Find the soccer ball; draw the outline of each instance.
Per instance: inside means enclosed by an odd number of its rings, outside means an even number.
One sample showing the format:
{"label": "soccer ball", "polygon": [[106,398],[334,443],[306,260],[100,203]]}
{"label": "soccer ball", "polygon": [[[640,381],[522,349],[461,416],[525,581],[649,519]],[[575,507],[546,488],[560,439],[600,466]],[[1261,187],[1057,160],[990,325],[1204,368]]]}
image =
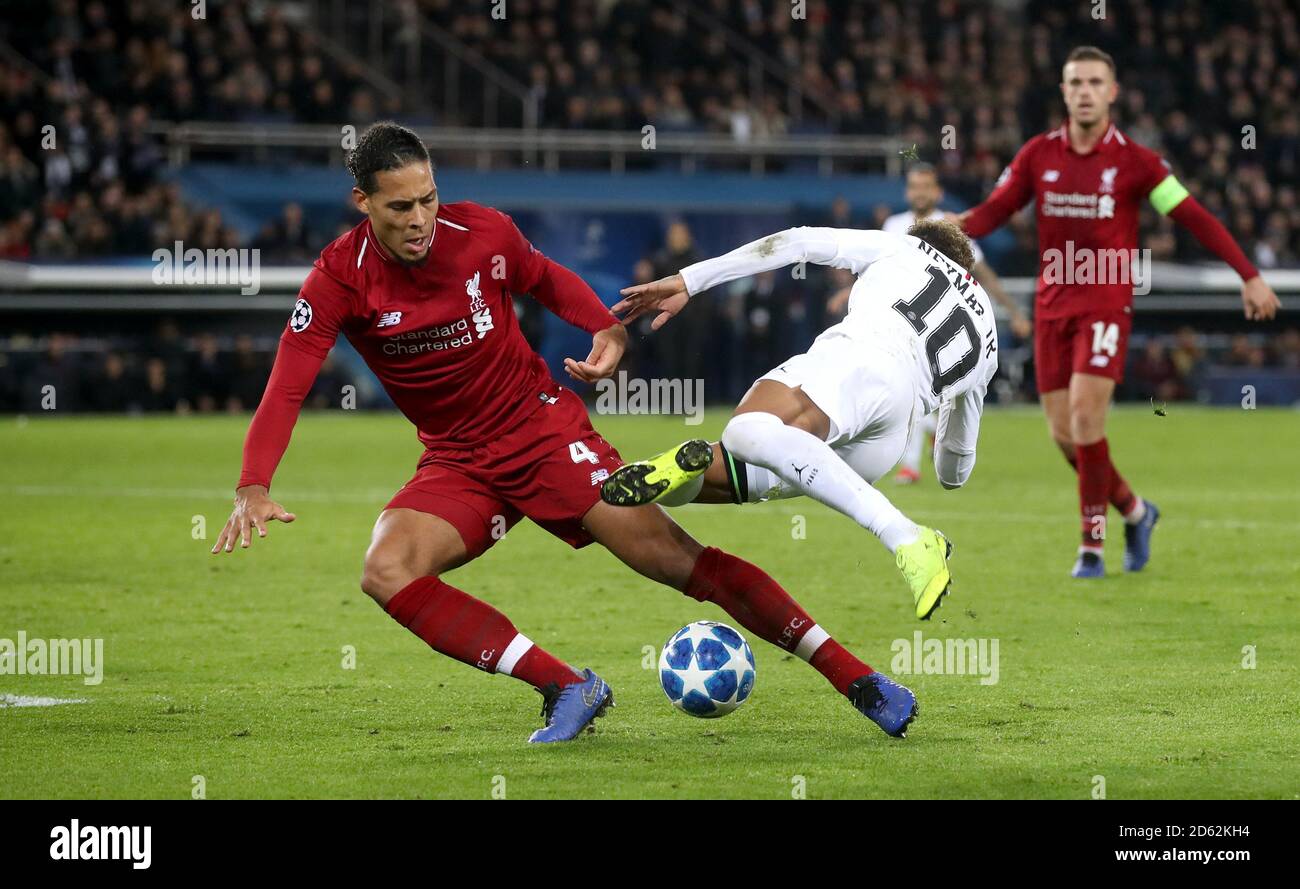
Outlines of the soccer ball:
{"label": "soccer ball", "polygon": [[676,709],[697,717],[710,718],[723,716],[735,710],[749,698],[755,682],[755,662],[750,646],[736,630],[724,624],[711,621],[697,621],[682,628],[669,639],[662,650],[659,662],[661,686]]}

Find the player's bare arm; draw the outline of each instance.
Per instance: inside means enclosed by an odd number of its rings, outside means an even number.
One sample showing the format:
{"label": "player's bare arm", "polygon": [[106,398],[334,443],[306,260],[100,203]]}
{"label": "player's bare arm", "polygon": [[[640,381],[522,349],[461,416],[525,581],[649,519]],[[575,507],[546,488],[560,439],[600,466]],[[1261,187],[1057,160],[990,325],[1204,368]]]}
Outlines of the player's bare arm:
{"label": "player's bare arm", "polygon": [[826,307],[828,315],[833,317],[842,315],[846,311],[849,299],[851,295],[852,286],[845,286],[834,292],[828,301]]}
{"label": "player's bare arm", "polygon": [[1224,225],[1216,218],[1171,175],[1152,191],[1152,204],[1192,234],[1201,245],[1226,263],[1242,277],[1241,297],[1245,318],[1252,321],[1265,321],[1273,319],[1280,308],[1279,299]]}
{"label": "player's bare arm", "polygon": [[651,309],[659,312],[652,323],[652,330],[657,330],[686,305],[694,291],[700,292],[723,283],[793,264],[807,262],[844,269],[853,268],[853,263],[842,259],[839,254],[846,245],[858,245],[862,238],[872,238],[884,233],[855,230],[812,227],[797,227],[775,233],[737,248],[729,253],[688,267],[678,273],[653,282],[631,286],[620,291],[624,298],[611,309],[616,313],[627,312],[623,320],[626,325]]}
{"label": "player's bare arm", "polygon": [[1006,290],[997,274],[987,262],[981,261],[972,265],[971,274],[984,288],[998,305],[1008,312],[1012,331],[1019,338],[1026,338],[1032,333],[1032,324],[1019,305]]}
{"label": "player's bare arm", "polygon": [[248,485],[237,489],[232,513],[211,551],[213,554],[233,552],[237,540],[244,550],[251,545],[253,528],[257,530],[257,537],[267,538],[267,526],[269,522],[276,521],[291,523],[296,519],[296,515],[287,511],[280,503],[269,498],[268,488],[261,485]]}

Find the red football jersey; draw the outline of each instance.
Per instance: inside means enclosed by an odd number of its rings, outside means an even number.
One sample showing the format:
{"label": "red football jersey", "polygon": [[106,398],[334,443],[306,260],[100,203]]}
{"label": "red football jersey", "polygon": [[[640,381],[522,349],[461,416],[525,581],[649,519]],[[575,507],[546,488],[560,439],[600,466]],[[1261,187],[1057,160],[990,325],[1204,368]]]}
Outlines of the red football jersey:
{"label": "red football jersey", "polygon": [[[1126,308],[1131,306],[1133,283],[1126,261],[1121,275],[1113,274],[1115,251],[1126,251],[1127,256],[1136,256],[1140,203],[1172,174],[1160,155],[1132,141],[1112,124],[1091,152],[1080,155],[1070,144],[1065,123],[1060,128],[1035,137],[1024,145],[1003,174],[992,194],[969,214],[964,228],[972,238],[986,235],[1032,199],[1036,201],[1040,267],[1036,288],[1036,316],[1047,319]],[[1173,179],[1170,186],[1187,195]]]}
{"label": "red football jersey", "polygon": [[543,360],[528,344],[518,326],[511,293],[529,293],[565,320],[593,333],[619,322],[580,278],[535,250],[504,213],[468,202],[440,206],[428,255],[423,265],[411,266],[395,261],[379,249],[368,219],[326,247],[309,273],[283,335],[266,392],[248,433],[241,484],[268,484],[285,447],[299,409],[323,361],[340,334],[345,335],[378,378],[400,411],[416,426],[421,443],[430,448],[473,448],[518,425],[558,388]]}

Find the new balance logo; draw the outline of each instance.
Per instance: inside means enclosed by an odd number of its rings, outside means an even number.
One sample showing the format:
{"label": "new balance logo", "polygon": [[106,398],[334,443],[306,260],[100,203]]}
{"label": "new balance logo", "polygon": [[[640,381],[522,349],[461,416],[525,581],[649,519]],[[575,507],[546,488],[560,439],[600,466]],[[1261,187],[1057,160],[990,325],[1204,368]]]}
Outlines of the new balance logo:
{"label": "new balance logo", "polygon": [[608,469],[602,468],[591,473],[591,479],[590,484],[594,486],[608,479],[610,474]]}
{"label": "new balance logo", "polygon": [[1054,182],[1058,181],[1060,174],[1058,170],[1053,169],[1043,172],[1042,181],[1049,182]]}
{"label": "new balance logo", "polygon": [[382,314],[376,326],[378,328],[382,328],[394,326],[400,323],[402,316],[402,311],[395,311],[391,312],[386,312]]}

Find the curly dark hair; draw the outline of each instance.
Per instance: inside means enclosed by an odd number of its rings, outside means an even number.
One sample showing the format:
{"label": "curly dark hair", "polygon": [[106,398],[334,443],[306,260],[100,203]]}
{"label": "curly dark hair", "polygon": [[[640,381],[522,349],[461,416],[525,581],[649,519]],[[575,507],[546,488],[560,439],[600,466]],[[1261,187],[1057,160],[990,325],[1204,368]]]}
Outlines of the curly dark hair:
{"label": "curly dark hair", "polygon": [[392,121],[381,121],[373,124],[365,130],[354,149],[348,155],[346,165],[349,172],[354,178],[357,188],[368,195],[377,189],[376,176],[379,172],[399,169],[411,163],[422,162],[432,163],[427,148],[413,131]]}
{"label": "curly dark hair", "polygon": [[908,230],[906,234],[916,237],[933,247],[969,272],[974,263],[973,253],[970,240],[957,225],[942,219],[932,219],[915,222]]}

